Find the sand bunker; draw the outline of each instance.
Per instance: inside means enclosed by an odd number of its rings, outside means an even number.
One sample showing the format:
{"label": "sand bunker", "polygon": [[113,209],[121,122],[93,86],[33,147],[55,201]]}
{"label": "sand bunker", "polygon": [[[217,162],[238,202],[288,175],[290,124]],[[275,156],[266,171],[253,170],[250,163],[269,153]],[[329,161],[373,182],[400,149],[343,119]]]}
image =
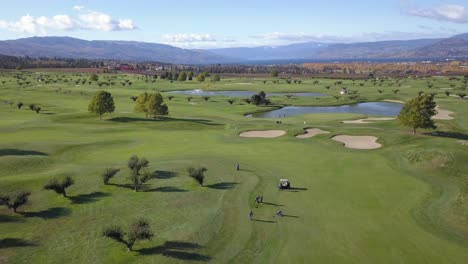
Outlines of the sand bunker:
{"label": "sand bunker", "polygon": [[381,147],[382,145],[376,142],[377,141],[377,137],[371,136],[355,136],[343,135],[339,135],[332,138],[332,139],[339,142],[344,143],[346,148],[359,149],[376,149]]}
{"label": "sand bunker", "polygon": [[450,120],[455,119],[449,115],[454,114],[454,112],[448,110],[442,109],[438,106],[437,105],[436,110],[438,112],[434,117],[433,115],[433,119],[438,120]]}
{"label": "sand bunker", "polygon": [[463,146],[468,147],[468,141],[461,140],[459,141]]}
{"label": "sand bunker", "polygon": [[274,138],[282,136],[286,134],[286,131],[280,130],[266,130],[264,131],[252,131],[242,132],[239,136],[243,137],[252,138]]}
{"label": "sand bunker", "polygon": [[374,123],[371,121],[386,121],[395,120],[395,118],[387,118],[383,117],[385,118],[367,118],[363,119],[351,120],[342,121],[342,123],[351,124],[363,124]]}
{"label": "sand bunker", "polygon": [[314,128],[308,128],[310,129],[306,129],[306,133],[301,135],[295,136],[298,138],[310,138],[320,134],[327,134],[331,132],[320,130],[322,129]]}
{"label": "sand bunker", "polygon": [[386,100],[382,100],[386,102],[390,102],[404,104],[405,102],[399,100],[385,99]]}

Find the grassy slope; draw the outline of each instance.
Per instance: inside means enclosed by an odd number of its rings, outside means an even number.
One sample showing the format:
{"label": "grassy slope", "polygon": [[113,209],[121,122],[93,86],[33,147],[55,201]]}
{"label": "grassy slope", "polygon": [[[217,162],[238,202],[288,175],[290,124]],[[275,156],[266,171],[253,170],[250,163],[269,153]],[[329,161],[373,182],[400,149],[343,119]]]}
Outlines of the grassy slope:
{"label": "grassy slope", "polygon": [[[361,116],[341,114],[309,115],[285,119],[282,125],[276,125],[273,120],[246,119],[242,114],[258,109],[249,105],[229,106],[222,97],[213,97],[207,103],[197,98],[189,105],[182,94],[168,102],[172,119],[168,121],[145,121],[140,114],[134,114],[130,96],[146,90],[158,89],[165,90],[204,88],[226,90],[307,91],[337,93],[339,86],[328,90],[322,87],[333,81],[323,80],[316,86],[309,80],[299,85],[265,84],[260,80],[226,80],[218,84],[174,83],[159,81],[154,85],[135,79],[131,88],[109,87],[116,100],[117,110],[112,116],[117,119],[101,121],[86,113],[87,104],[96,87],[55,84],[19,88],[11,82],[0,86],[1,99],[41,104],[48,114],[37,115],[28,109],[17,110],[1,104],[0,143],[0,188],[5,190],[21,187],[32,191],[31,203],[23,209],[29,213],[28,217],[11,215],[4,207],[0,208],[0,239],[20,238],[32,244],[12,247],[12,243],[0,242],[0,262],[73,263],[129,263],[176,262],[190,260],[242,263],[256,262],[383,263],[462,263],[468,258],[466,236],[468,232],[466,214],[466,149],[454,139],[409,136],[394,121],[362,125],[343,125],[338,120],[357,118]],[[103,186],[98,176],[106,166],[115,166],[123,169],[112,182],[125,185],[128,172],[125,168],[126,161],[132,153],[146,157],[151,163],[151,169],[173,172],[160,179],[154,179],[139,193],[115,185]],[[102,227],[111,223],[126,225],[137,216],[144,216],[150,220],[156,235],[154,241],[138,243],[135,248],[140,252],[129,253],[120,245],[98,236]],[[385,147],[379,150],[359,151],[346,149],[326,135],[300,141],[292,136],[304,127],[303,121],[308,121],[306,126],[321,127],[335,134],[377,135]],[[425,81],[406,80],[398,95],[394,95],[391,87],[381,87],[386,91],[380,95],[371,84],[353,87],[369,100],[390,98],[406,100],[422,89],[431,92],[439,89],[423,89]],[[442,129],[467,133],[468,125],[466,101],[439,95],[437,101],[441,106],[457,112],[456,120],[440,122]],[[49,177],[72,174],[77,182],[70,190],[68,200],[40,189]],[[278,127],[289,131],[288,136],[276,139],[244,139],[237,136],[240,130]],[[188,165],[203,165],[208,167],[206,187],[200,188],[184,174]],[[272,99],[276,103],[311,105],[344,103],[330,97],[321,99],[307,98],[288,99],[280,97]],[[279,178],[289,178],[298,190],[279,193],[276,186]],[[39,151],[47,155],[24,156],[13,155],[12,149]],[[261,193],[267,203],[256,209],[252,199]],[[448,87],[448,79],[435,80],[437,88]],[[279,208],[289,217],[278,219],[272,216]],[[250,222],[247,215],[252,208],[258,221]],[[240,161],[243,170],[237,173],[233,166]],[[251,81],[252,85],[238,84]],[[12,80],[10,75],[1,79]]]}

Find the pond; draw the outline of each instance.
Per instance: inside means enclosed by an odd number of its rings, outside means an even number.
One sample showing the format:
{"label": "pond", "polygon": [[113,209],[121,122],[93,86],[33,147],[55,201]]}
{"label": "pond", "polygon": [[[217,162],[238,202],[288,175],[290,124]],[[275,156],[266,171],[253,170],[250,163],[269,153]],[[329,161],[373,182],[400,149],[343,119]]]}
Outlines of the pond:
{"label": "pond", "polygon": [[362,114],[372,116],[397,116],[401,110],[403,106],[403,104],[388,102],[368,102],[366,103],[360,103],[351,105],[333,106],[314,107],[298,106],[292,106],[270,111],[258,113],[252,115],[248,115],[247,117],[268,118],[272,118],[285,117],[304,114],[315,113],[349,113]]}
{"label": "pond", "polygon": [[[186,90],[168,91],[168,93],[183,94],[187,95],[202,96],[217,96],[242,97],[250,97],[255,94],[258,94],[258,92],[252,91],[229,90],[219,91],[206,91],[199,89],[192,90]],[[286,93],[273,93],[267,92],[266,95],[269,96],[281,96],[290,95],[298,97],[320,97],[327,96],[326,94],[306,92]]]}

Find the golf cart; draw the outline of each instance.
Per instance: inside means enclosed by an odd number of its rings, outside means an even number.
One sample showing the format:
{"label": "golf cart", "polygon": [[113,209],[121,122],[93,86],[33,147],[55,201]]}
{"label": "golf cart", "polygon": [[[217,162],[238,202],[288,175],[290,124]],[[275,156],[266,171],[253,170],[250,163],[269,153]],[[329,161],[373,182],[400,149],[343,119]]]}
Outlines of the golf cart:
{"label": "golf cart", "polygon": [[279,186],[278,184],[279,189],[290,189],[290,184],[289,180],[285,179],[280,179]]}

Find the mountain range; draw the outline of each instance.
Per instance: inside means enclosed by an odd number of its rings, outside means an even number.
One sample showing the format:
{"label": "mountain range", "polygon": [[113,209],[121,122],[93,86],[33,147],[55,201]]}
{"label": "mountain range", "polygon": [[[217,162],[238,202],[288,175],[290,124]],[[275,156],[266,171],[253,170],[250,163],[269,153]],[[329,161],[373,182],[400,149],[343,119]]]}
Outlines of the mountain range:
{"label": "mountain range", "polygon": [[458,58],[468,58],[468,33],[442,39],[427,39],[384,41],[356,43],[328,43],[310,42],[273,47],[245,47],[202,50],[198,49],[184,49],[162,44],[132,41],[103,41],[95,40],[91,41],[67,37],[35,37],[0,41],[0,54],[16,56],[97,59],[129,61],[153,61],[180,64],[246,63],[255,61],[290,60],[307,60],[311,61],[330,60],[344,60],[413,59],[435,59]]}

